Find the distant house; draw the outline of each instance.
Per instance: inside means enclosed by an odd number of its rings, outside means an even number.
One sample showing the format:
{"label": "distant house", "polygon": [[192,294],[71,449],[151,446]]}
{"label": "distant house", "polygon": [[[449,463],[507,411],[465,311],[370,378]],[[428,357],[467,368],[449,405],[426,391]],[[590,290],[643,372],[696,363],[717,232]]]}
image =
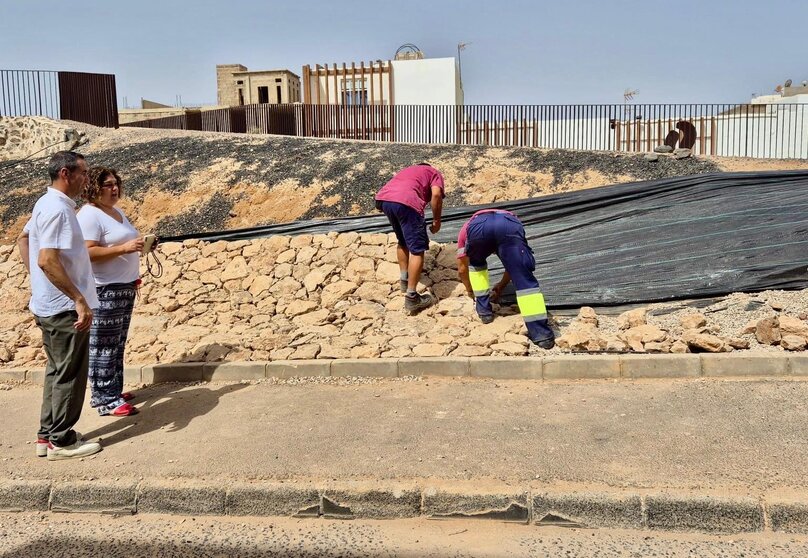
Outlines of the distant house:
{"label": "distant house", "polygon": [[217,105],[222,106],[238,106],[257,103],[282,104],[299,102],[301,98],[301,85],[299,76],[287,69],[255,71],[250,71],[244,66],[240,64],[225,64],[216,66],[217,78]]}
{"label": "distant house", "polygon": [[140,108],[127,108],[119,109],[119,124],[125,124],[134,122],[174,116],[181,116],[193,112],[214,108],[216,107],[201,106],[189,107],[167,105],[145,99],[141,99]]}
{"label": "distant house", "polygon": [[303,67],[303,102],[307,104],[356,106],[361,105],[462,105],[464,101],[459,71],[455,58],[425,58],[421,51],[398,52],[395,60],[319,65]]}

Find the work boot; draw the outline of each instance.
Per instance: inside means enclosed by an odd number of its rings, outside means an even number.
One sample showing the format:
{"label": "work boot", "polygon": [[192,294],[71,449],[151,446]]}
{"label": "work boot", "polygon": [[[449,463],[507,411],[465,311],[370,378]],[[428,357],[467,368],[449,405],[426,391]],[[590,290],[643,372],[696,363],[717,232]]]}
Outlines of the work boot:
{"label": "work boot", "polygon": [[538,347],[543,349],[548,350],[552,349],[555,345],[555,343],[554,338],[548,338],[550,339],[546,339],[538,341],[534,341],[534,342]]}
{"label": "work boot", "polygon": [[435,304],[438,301],[429,293],[423,295],[417,294],[413,297],[407,296],[405,298],[405,302],[404,306],[405,310],[411,315],[415,314]]}
{"label": "work boot", "polygon": [[480,315],[479,317],[482,323],[485,324],[489,324],[493,322],[494,320],[494,315],[490,314],[488,315]]}

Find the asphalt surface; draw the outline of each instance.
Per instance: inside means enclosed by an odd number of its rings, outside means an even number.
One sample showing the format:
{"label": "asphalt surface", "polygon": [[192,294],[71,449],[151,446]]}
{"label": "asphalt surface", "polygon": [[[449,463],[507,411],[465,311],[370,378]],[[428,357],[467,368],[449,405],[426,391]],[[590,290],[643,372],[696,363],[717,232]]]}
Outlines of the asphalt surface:
{"label": "asphalt surface", "polygon": [[528,481],[569,489],[593,487],[673,488],[758,493],[781,489],[800,492],[808,488],[808,382],[796,380],[721,381],[717,380],[548,382],[439,379],[431,378],[417,381],[353,380],[344,385],[325,385],[303,381],[298,385],[246,384],[159,385],[136,391],[140,415],[124,418],[98,417],[88,406],[77,427],[89,440],[102,440],[104,452],[81,461],[49,462],[33,455],[41,395],[39,386],[16,386],[0,395],[0,479],[96,480],[101,479],[335,479],[402,479]]}
{"label": "asphalt surface", "polygon": [[641,531],[587,530],[529,526],[470,520],[433,521],[419,519],[390,521],[346,521],[279,519],[188,518],[156,516],[116,517],[103,516],[38,514],[0,514],[0,556],[19,558],[79,557],[134,558],[141,556],[216,558],[228,556],[251,557],[265,556],[292,557],[462,557],[528,556],[667,557],[808,557],[808,538],[768,533],[743,536],[682,535]]}

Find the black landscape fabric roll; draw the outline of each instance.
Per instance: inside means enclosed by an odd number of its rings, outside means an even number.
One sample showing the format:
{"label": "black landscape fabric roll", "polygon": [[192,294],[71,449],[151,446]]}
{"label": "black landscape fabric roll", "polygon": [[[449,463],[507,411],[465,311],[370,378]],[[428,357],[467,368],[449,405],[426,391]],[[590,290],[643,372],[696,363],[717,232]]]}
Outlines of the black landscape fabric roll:
{"label": "black landscape fabric roll", "polygon": [[[537,262],[536,274],[542,286],[549,307],[563,308],[585,305],[614,305],[717,296],[733,292],[805,288],[808,284],[808,170],[758,173],[717,173],[631,183],[482,206],[445,208],[441,231],[433,238],[439,242],[455,242],[460,228],[474,212],[486,206],[511,210],[523,223]],[[213,233],[204,233],[161,239],[165,241],[195,238],[207,240],[237,240],[279,235],[317,234],[331,231],[391,232],[385,216],[380,214],[336,219],[304,221]],[[494,277],[502,271],[498,258],[488,260]]]}

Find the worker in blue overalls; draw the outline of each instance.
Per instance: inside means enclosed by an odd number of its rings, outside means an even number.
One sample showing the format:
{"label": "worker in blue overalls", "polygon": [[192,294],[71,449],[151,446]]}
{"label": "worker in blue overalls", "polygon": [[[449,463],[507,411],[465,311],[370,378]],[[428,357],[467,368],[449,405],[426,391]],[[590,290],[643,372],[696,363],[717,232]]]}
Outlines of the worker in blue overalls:
{"label": "worker in blue overalls", "polygon": [[[491,323],[494,318],[491,302],[497,300],[510,280],[514,282],[518,306],[527,328],[529,339],[544,350],[554,347],[554,333],[549,327],[545,302],[537,280],[533,274],[535,263],[533,253],[526,240],[524,227],[517,217],[509,211],[494,209],[486,209],[476,212],[461,228],[458,238],[458,274],[468,293],[476,302],[476,311],[483,323]],[[506,269],[502,279],[492,290],[489,281],[487,257],[496,253]]]}

